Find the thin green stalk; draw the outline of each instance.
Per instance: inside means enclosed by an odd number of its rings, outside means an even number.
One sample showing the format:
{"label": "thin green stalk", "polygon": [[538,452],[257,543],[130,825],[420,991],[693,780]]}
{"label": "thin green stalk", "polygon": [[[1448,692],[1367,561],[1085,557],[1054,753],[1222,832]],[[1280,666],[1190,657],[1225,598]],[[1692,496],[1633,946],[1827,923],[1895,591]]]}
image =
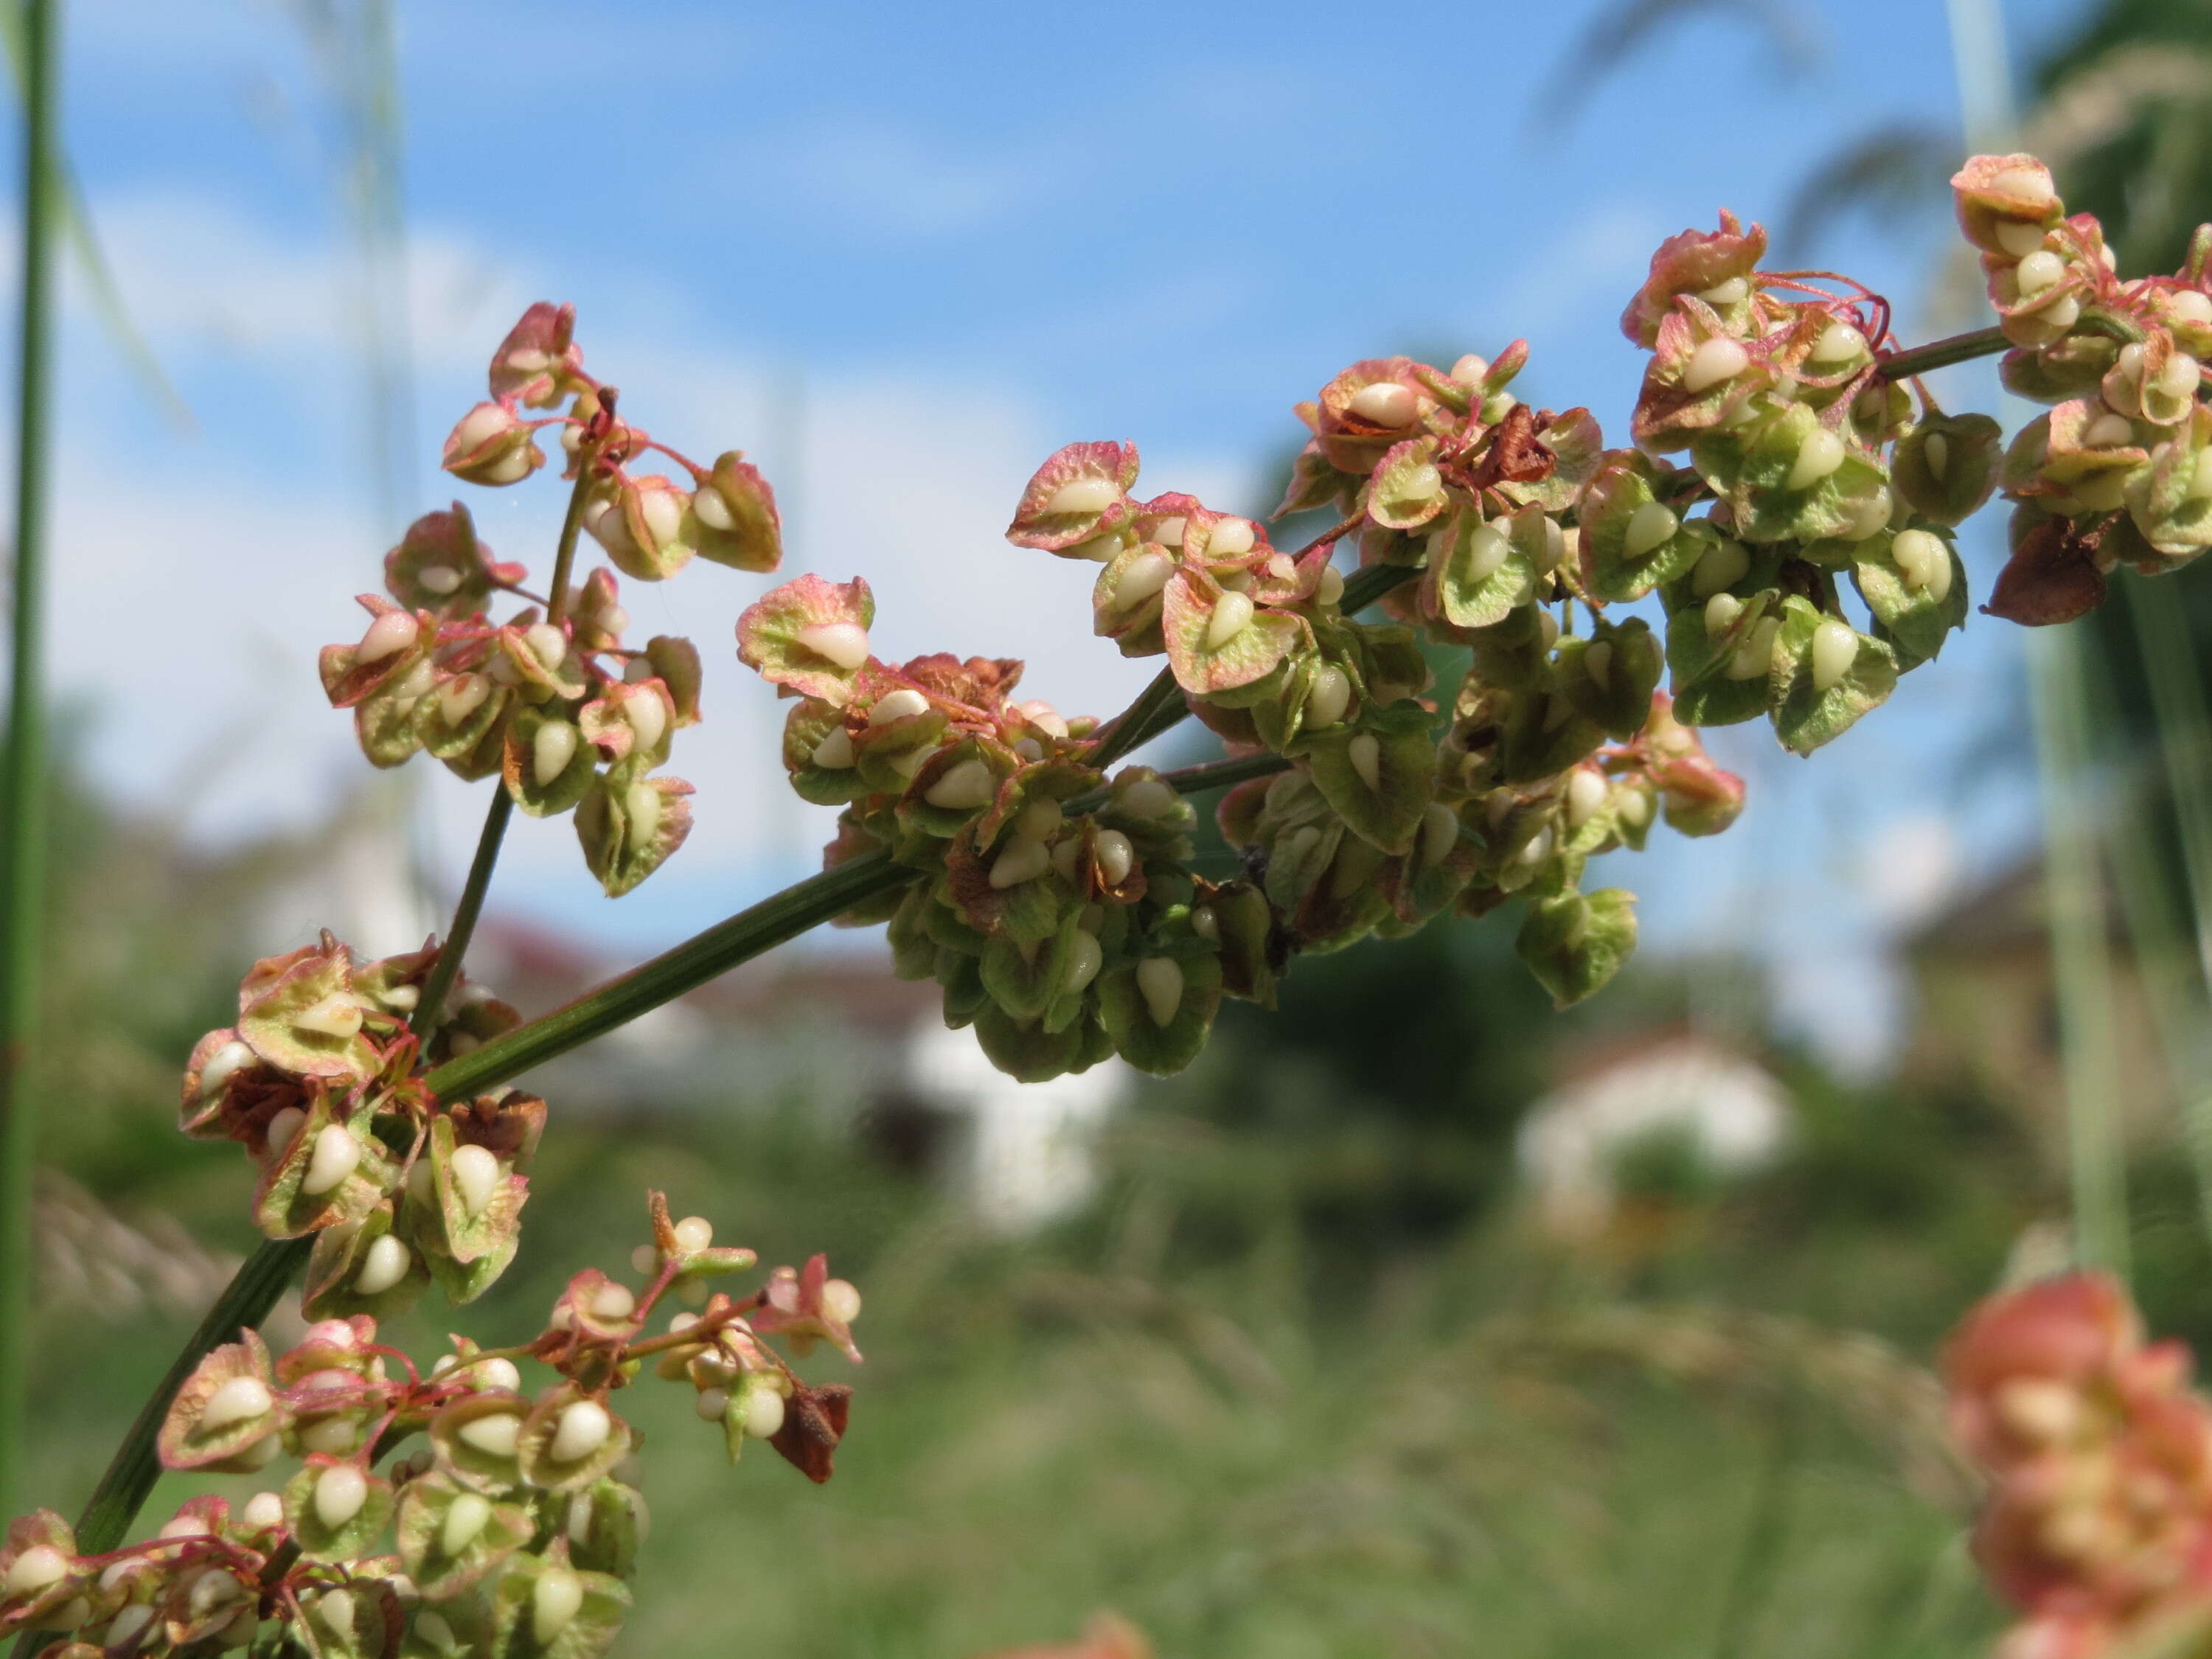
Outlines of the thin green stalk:
{"label": "thin green stalk", "polygon": [[32,1174],[37,1144],[37,1105],[30,1089],[31,1048],[38,1012],[37,990],[42,938],[46,824],[46,736],[43,693],[50,384],[54,323],[52,246],[56,222],[58,8],[53,0],[27,0],[21,13],[24,58],[23,224],[9,732],[4,763],[0,848],[6,867],[0,885],[0,1516],[12,1512],[21,1484],[28,1391],[32,1276]]}
{"label": "thin green stalk", "polygon": [[1889,355],[1878,361],[1875,372],[1879,378],[1893,380],[1910,378],[1955,364],[2008,350],[2012,345],[1998,327],[1990,327],[1948,337]]}
{"label": "thin green stalk", "polygon": [[2072,629],[2040,629],[2027,642],[2045,833],[2045,892],[2057,995],[2075,1249],[2079,1262],[2127,1277],[2130,1255],[2123,1133],[2112,1096],[2118,1063],[2106,915],[2096,826],[2091,816],[2090,745],[2078,640]]}

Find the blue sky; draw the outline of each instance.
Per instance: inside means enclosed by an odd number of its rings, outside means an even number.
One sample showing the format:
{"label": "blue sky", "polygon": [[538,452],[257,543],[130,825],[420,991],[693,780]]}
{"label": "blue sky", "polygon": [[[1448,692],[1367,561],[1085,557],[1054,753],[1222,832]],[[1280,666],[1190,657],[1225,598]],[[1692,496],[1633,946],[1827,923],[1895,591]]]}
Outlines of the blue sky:
{"label": "blue sky", "polygon": [[[1808,4],[1816,61],[1799,72],[1726,15],[1696,23],[1607,79],[1569,67],[1572,112],[1534,106],[1597,5],[1352,8],[1279,3],[1207,6],[403,4],[410,307],[423,508],[465,493],[500,553],[544,567],[560,486],[466,493],[434,472],[435,441],[477,395],[489,349],[529,299],[575,300],[588,360],[641,423],[695,455],[745,447],[783,489],[795,566],[877,586],[879,648],[1028,655],[1034,695],[1104,714],[1146,675],[1087,638],[1087,579],[997,539],[1023,478],[1072,438],[1135,439],[1149,489],[1189,488],[1220,507],[1270,506],[1265,469],[1302,435],[1288,411],[1348,360],[1395,349],[1483,350],[1531,338],[1530,397],[1622,426],[1641,365],[1613,324],[1657,240],[1727,205],[1772,222],[1812,166],[1843,140],[1887,122],[1956,118],[1943,7],[1930,0]],[[94,764],[118,795],[178,810],[202,837],[312,817],[324,788],[366,775],[312,682],[313,648],[359,632],[349,595],[372,587],[382,546],[361,442],[360,373],[345,320],[352,259],[331,165],[329,95],[287,10],[265,0],[82,0],[70,9],[68,138],[131,306],[192,405],[196,431],[166,425],[82,313],[70,326],[64,380],[55,678],[100,710]],[[2033,833],[2028,797],[1983,776],[1958,782],[1961,748],[2018,699],[2018,638],[1983,618],[1863,729],[1807,765],[1747,726],[1717,745],[1752,775],[1753,807],[1728,841],[1676,846],[1608,875],[1646,893],[1647,942],[1658,949],[1743,939],[1768,955],[1787,1006],[1844,1054],[1875,1054],[1888,1014],[1860,972],[1880,935],[1958,872],[1987,870]],[[637,895],[610,906],[584,873],[566,824],[523,824],[495,902],[631,951],[660,945],[810,866],[822,815],[786,801],[771,754],[776,706],[732,664],[730,625],[762,580],[701,566],[665,587],[625,593],[641,627],[692,633],[709,661],[708,725],[679,741],[674,769],[701,785],[695,842]],[[1852,217],[1815,251],[1894,296],[1908,335],[1930,289],[1939,222],[1873,228]],[[465,863],[479,799],[439,781],[426,806],[448,873]],[[2015,0],[2008,18],[2024,50],[2065,25],[2074,0]]]}

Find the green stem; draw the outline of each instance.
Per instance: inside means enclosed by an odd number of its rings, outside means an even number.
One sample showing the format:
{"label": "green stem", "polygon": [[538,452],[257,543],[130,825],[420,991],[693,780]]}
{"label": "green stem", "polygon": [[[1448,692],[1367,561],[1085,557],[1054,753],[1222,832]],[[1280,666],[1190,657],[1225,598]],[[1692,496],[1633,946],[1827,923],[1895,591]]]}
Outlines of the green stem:
{"label": "green stem", "polygon": [[5,877],[0,877],[0,1516],[11,1513],[22,1485],[31,1340],[33,1167],[37,1146],[37,1108],[28,1080],[36,1019],[46,846],[46,736],[43,696],[49,410],[54,301],[51,253],[56,220],[58,21],[55,0],[27,0],[21,9],[24,60],[23,224],[9,736],[0,788],[7,801],[0,832]]}
{"label": "green stem", "polygon": [[[458,976],[477,926],[514,804],[501,780],[490,801],[473,860],[451,923],[410,1021],[410,1030],[425,1040],[435,1028],[454,979]],[[577,478],[572,489],[558,543],[546,618],[556,625],[564,619],[568,595],[568,578],[572,568],[592,477],[590,456],[580,456]]]}
{"label": "green stem", "polygon": [[1877,361],[1876,374],[1881,379],[1895,380],[1927,374],[1948,366],[2010,349],[2012,343],[1998,327],[1990,327],[1948,337],[1883,356]]}

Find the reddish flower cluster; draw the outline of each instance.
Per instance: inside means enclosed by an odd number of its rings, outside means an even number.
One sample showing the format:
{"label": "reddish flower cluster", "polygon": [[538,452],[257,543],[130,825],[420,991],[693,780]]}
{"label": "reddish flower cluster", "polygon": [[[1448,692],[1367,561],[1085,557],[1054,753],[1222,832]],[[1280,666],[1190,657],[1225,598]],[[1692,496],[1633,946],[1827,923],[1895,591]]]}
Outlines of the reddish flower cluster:
{"label": "reddish flower cluster", "polygon": [[2190,1356],[2179,1343],[2146,1343],[2137,1315],[2116,1282],[2100,1274],[2071,1273],[1992,1297],[1972,1311],[1948,1343],[1942,1363],[1954,1430],[1963,1449],[1990,1474],[1991,1486],[1976,1534],[1976,1553],[1994,1588],[2023,1613],[1998,1650],[2007,1659],[2086,1659],[2128,1646],[2170,1625],[2212,1630],[2212,1404],[2190,1389]]}
{"label": "reddish flower cluster", "polygon": [[[741,1300],[707,1293],[707,1279],[754,1266],[753,1251],[714,1246],[704,1218],[671,1222],[659,1194],[652,1194],[653,1242],[639,1251],[649,1282],[641,1293],[590,1269],[572,1279],[538,1339],[512,1350],[482,1352],[463,1339],[426,1374],[378,1338],[378,1321],[364,1314],[314,1323],[294,1348],[273,1358],[255,1333],[208,1354],[173,1400],[159,1437],[161,1460],[170,1469],[257,1473],[283,1454],[301,1463],[291,1480],[232,1509],[222,1498],[193,1499],[151,1540],[103,1554],[80,1554],[68,1523],[44,1510],[14,1523],[0,1552],[0,1638],[27,1629],[66,1633],[63,1659],[246,1646],[272,1619],[293,1627],[323,1659],[596,1658],[612,1641],[631,1602],[627,1584],[647,1522],[633,1432],[608,1403],[656,1355],[659,1374],[693,1382],[702,1417],[717,1425],[732,1462],[747,1439],[765,1439],[812,1480],[825,1480],[846,1420],[849,1389],[805,1385],[765,1340],[780,1335],[797,1353],[825,1339],[857,1361],[849,1331],[859,1294],[815,1256],[803,1271],[778,1267],[763,1289]],[[676,1316],[665,1336],[641,1334],[658,1301],[671,1291],[703,1308]],[[524,1393],[520,1359],[551,1367],[557,1380],[533,1395]],[[386,1453],[420,1433],[426,1446],[377,1470]]]}

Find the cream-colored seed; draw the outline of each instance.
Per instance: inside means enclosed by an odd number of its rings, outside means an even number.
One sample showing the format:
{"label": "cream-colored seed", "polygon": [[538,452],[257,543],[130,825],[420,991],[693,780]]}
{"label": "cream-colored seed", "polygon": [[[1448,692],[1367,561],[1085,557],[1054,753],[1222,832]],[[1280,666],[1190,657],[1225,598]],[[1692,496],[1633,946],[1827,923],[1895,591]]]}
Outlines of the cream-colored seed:
{"label": "cream-colored seed", "polygon": [[1147,551],[1132,559],[1123,570],[1112,592],[1114,608],[1123,612],[1133,609],[1158,594],[1174,573],[1176,563],[1172,556],[1164,552]]}
{"label": "cream-colored seed", "polygon": [[728,533],[735,528],[736,522],[726,498],[716,487],[711,484],[700,484],[694,492],[691,502],[692,511],[702,525],[717,533]]}
{"label": "cream-colored seed", "polygon": [[364,1296],[377,1296],[403,1282],[412,1263],[412,1255],[402,1241],[388,1233],[374,1239],[363,1255],[362,1262],[355,1277],[355,1291]]}
{"label": "cream-colored seed", "polygon": [[2082,434],[2082,443],[2088,447],[2103,448],[2123,447],[2133,442],[2134,432],[2132,423],[2125,417],[2117,413],[2108,412],[2098,416],[2088,423]]}
{"label": "cream-colored seed", "polygon": [[743,1431],[749,1438],[769,1439],[781,1430],[786,1417],[786,1401],[781,1395],[770,1389],[755,1389],[747,1394]]}
{"label": "cream-colored seed", "polygon": [[1740,581],[1750,572],[1751,556],[1741,543],[1724,538],[1715,543],[1699,559],[1692,572],[1692,591],[1699,597],[1708,599]]}
{"label": "cream-colored seed", "polygon": [[1420,853],[1423,865],[1433,866],[1447,856],[1457,844],[1460,825],[1458,816],[1451,807],[1442,802],[1431,802],[1424,811],[1421,831]]}
{"label": "cream-colored seed", "polygon": [[1122,489],[1116,479],[1096,477],[1074,478],[1059,486],[1045,503],[1044,511],[1049,514],[1096,514],[1103,513],[1121,499]]}
{"label": "cream-colored seed", "polygon": [[871,644],[866,629],[854,622],[836,621],[804,626],[795,632],[794,643],[841,669],[852,672],[867,660]]}
{"label": "cream-colored seed", "polygon": [[556,1565],[543,1569],[532,1592],[531,1633],[540,1648],[551,1644],[567,1630],[583,1605],[584,1592],[581,1580],[571,1570]]}
{"label": "cream-colored seed", "polygon": [[1602,774],[1589,767],[1578,767],[1571,776],[1565,791],[1567,821],[1571,828],[1578,828],[1586,822],[1604,805],[1609,788]]}
{"label": "cream-colored seed", "polygon": [[2080,316],[2080,300],[2075,295],[2067,294],[2045,308],[2041,314],[2041,319],[2048,327],[2062,331],[2069,330],[2078,322]]}
{"label": "cream-colored seed", "polygon": [[849,770],[855,763],[857,756],[851,737],[842,725],[831,729],[816,745],[809,757],[811,765],[826,770]]}
{"label": "cream-colored seed", "polygon": [[1242,634],[1253,620],[1255,611],[1253,601],[1243,592],[1228,592],[1217,602],[1208,620],[1206,633],[1206,649],[1218,652]]}
{"label": "cream-colored seed", "polygon": [[352,1421],[343,1418],[329,1418],[309,1425],[300,1431],[301,1446],[304,1452],[334,1456],[343,1456],[353,1451],[359,1443],[359,1430]]}
{"label": "cream-colored seed", "polygon": [[1186,979],[1180,963],[1170,957],[1153,956],[1139,962],[1135,971],[1136,984],[1154,1025],[1165,1027],[1174,1020],[1180,1008]]}
{"label": "cream-colored seed", "polygon": [[368,1490],[365,1475],[360,1469],[348,1463],[325,1468],[317,1479],[313,1490],[313,1504],[317,1518],[325,1528],[335,1529],[351,1521],[365,1506]]}
{"label": "cream-colored seed", "polygon": [[2175,351],[2170,355],[2158,378],[2158,388],[2170,397],[2177,398],[2193,396],[2200,385],[2202,369],[2198,361],[2188,353]]}
{"label": "cream-colored seed", "polygon": [[1672,538],[1680,529],[1679,515],[1657,501],[1646,501],[1633,510],[1624,532],[1623,555],[1631,560],[1644,557]]}
{"label": "cream-colored seed", "polygon": [[1348,400],[1348,411],[1370,424],[1387,428],[1401,428],[1411,423],[1418,411],[1418,398],[1410,388],[1392,380],[1364,386]]}
{"label": "cream-colored seed", "polygon": [[242,1505],[240,1518],[248,1528],[258,1530],[281,1526],[285,1519],[282,1494],[272,1491],[263,1491],[256,1493]]}
{"label": "cream-colored seed", "polygon": [[1462,356],[1455,363],[1451,371],[1451,378],[1463,386],[1478,386],[1489,373],[1490,366],[1488,360],[1477,354],[1470,353]]}
{"label": "cream-colored seed", "polygon": [[1717,592],[1710,597],[1705,606],[1703,618],[1705,632],[1709,639],[1718,638],[1734,625],[1744,609],[1743,601],[1727,592]]}
{"label": "cream-colored seed", "polygon": [[360,1164],[362,1152],[361,1143],[343,1127],[330,1123],[318,1132],[301,1186],[301,1191],[312,1196],[328,1193],[352,1175]]}
{"label": "cream-colored seed", "polygon": [[1207,538],[1206,555],[1211,557],[1233,557],[1249,553],[1256,544],[1255,527],[1251,520],[1238,516],[1218,520],[1213,526]]}
{"label": "cream-colored seed", "polygon": [[590,1310],[593,1317],[602,1321],[618,1322],[629,1319],[635,1312],[636,1304],[635,1294],[626,1286],[614,1283],[603,1284],[593,1294],[590,1303]]}
{"label": "cream-colored seed", "polygon": [[1346,748],[1346,758],[1353,771],[1368,791],[1379,793],[1381,787],[1380,759],[1381,754],[1379,740],[1371,733],[1359,732],[1351,738]]}
{"label": "cream-colored seed", "polygon": [[252,1048],[241,1040],[234,1038],[222,1045],[202,1067],[198,1092],[202,1101],[211,1100],[219,1095],[231,1077],[240,1069],[254,1061],[255,1056]]}
{"label": "cream-colored seed", "polygon": [[710,1388],[700,1391],[695,1397],[694,1407],[696,1414],[703,1421],[721,1421],[728,1410],[731,1396],[727,1390],[719,1388]]}
{"label": "cream-colored seed", "polygon": [[1925,592],[1939,605],[1948,594],[1952,574],[1951,556],[1946,543],[1929,531],[1914,529],[1899,532],[1891,544],[1891,556],[1909,590]]}
{"label": "cream-colored seed", "polygon": [[1064,821],[1064,811],[1057,800],[1048,798],[1032,801],[1024,807],[1016,821],[1016,834],[1041,842],[1047,842],[1059,830]]}
{"label": "cream-colored seed", "polygon": [[578,728],[568,721],[556,719],[544,720],[537,727],[532,740],[532,775],[538,788],[548,788],[566,772],[578,752],[580,741]]}
{"label": "cream-colored seed", "polygon": [[2029,297],[2054,287],[2064,278],[2066,267],[2063,259],[2055,252],[2039,249],[2022,258],[2016,270],[2017,291],[2024,297]]}
{"label": "cream-colored seed", "polygon": [[1083,844],[1079,837],[1068,836],[1050,846],[1048,859],[1049,867],[1071,884],[1076,881],[1078,866],[1083,850]]}
{"label": "cream-colored seed", "polygon": [[204,1406],[197,1428],[201,1434],[211,1433],[246,1420],[258,1418],[270,1410],[274,1400],[268,1387],[258,1378],[247,1375],[231,1378],[216,1389]]}
{"label": "cream-colored seed", "polygon": [[1322,605],[1334,605],[1340,602],[1344,591],[1345,580],[1341,573],[1332,566],[1323,568],[1317,586],[1316,597]]}
{"label": "cream-colored seed", "polygon": [[822,1306],[826,1316],[833,1321],[848,1325],[860,1316],[862,1304],[860,1294],[855,1285],[842,1279],[830,1279],[824,1283],[822,1293]]}
{"label": "cream-colored seed", "polygon": [[1002,891],[1043,875],[1052,864],[1052,852],[1040,841],[1017,833],[992,864],[989,878],[992,888]]}
{"label": "cream-colored seed", "polygon": [[1119,831],[1108,830],[1097,832],[1093,849],[1094,864],[1102,880],[1110,888],[1119,888],[1127,878],[1135,861],[1133,845],[1127,836]]}
{"label": "cream-colored seed", "polygon": [[2003,251],[2016,258],[2028,257],[2041,249],[2045,239],[2045,231],[2041,224],[2014,221],[2004,221],[1997,223],[1995,228],[1996,237]]}
{"label": "cream-colored seed", "polygon": [[457,1494],[448,1508],[440,1529],[439,1542],[441,1553],[450,1559],[459,1556],[480,1537],[494,1515],[491,1501],[476,1492],[464,1491]]}
{"label": "cream-colored seed", "polygon": [[1487,580],[1504,567],[1510,552],[1510,543],[1507,534],[1494,524],[1484,523],[1476,526],[1468,536],[1465,574],[1470,582],[1480,582]]}
{"label": "cream-colored seed", "polygon": [[870,726],[881,726],[900,720],[913,718],[927,712],[930,707],[928,697],[920,690],[908,686],[895,690],[878,698],[870,708],[868,720]]}
{"label": "cream-colored seed", "polygon": [[1747,680],[1767,673],[1771,668],[1774,642],[1779,629],[1779,618],[1769,617],[1762,619],[1753,627],[1724,668],[1724,677],[1732,680]]}
{"label": "cream-colored seed", "polygon": [[1949,457],[1949,444],[1947,437],[1942,432],[1932,432],[1924,438],[1920,449],[1921,457],[1927,471],[1932,479],[1940,483],[1947,477]]}
{"label": "cream-colored seed", "polygon": [[323,1592],[315,1602],[313,1610],[317,1620],[329,1630],[350,1640],[355,1635],[356,1598],[352,1591],[335,1587]]}
{"label": "cream-colored seed", "polygon": [[0,1595],[13,1597],[43,1591],[68,1577],[70,1568],[68,1559],[58,1549],[48,1545],[34,1545],[22,1551],[10,1565],[3,1581],[0,1579]]}
{"label": "cream-colored seed", "polygon": [[487,1148],[472,1143],[457,1146],[448,1164],[448,1176],[464,1212],[471,1217],[482,1213],[501,1179],[497,1157]]}
{"label": "cream-colored seed", "polygon": [[1717,308],[1724,308],[1741,302],[1749,294],[1749,283],[1743,276],[1730,276],[1711,288],[1699,291],[1698,297]]}
{"label": "cream-colored seed", "polygon": [[496,1458],[514,1457],[519,1446],[521,1418],[510,1413],[496,1413],[470,1419],[455,1430],[456,1438],[476,1450]]}
{"label": "cream-colored seed", "polygon": [[1069,950],[1060,991],[1062,994],[1082,991],[1093,981],[1103,964],[1103,948],[1095,935],[1079,928],[1074,933]]}
{"label": "cream-colored seed", "polygon": [[1837,433],[1824,427],[1815,427],[1802,441],[1786,484],[1790,489],[1807,489],[1840,469],[1847,455],[1844,441]]}
{"label": "cream-colored seed", "polygon": [[1822,620],[1814,629],[1808,653],[1814,692],[1823,694],[1843,682],[1856,659],[1860,647],[1859,635],[1846,623],[1832,617]]}
{"label": "cream-colored seed", "polygon": [[384,660],[416,644],[420,630],[413,614],[402,611],[392,611],[383,613],[372,621],[357,646],[354,655],[356,666]]}
{"label": "cream-colored seed", "polygon": [[1601,693],[1610,690],[1613,652],[1612,645],[1605,640],[1595,640],[1585,647],[1583,657],[1583,666],[1589,679]]}
{"label": "cream-colored seed", "polygon": [[714,1236],[713,1223],[704,1217],[690,1216],[676,1222],[674,1230],[678,1248],[687,1253],[695,1253],[711,1248]]}
{"label": "cream-colored seed", "polygon": [[344,1040],[351,1038],[362,1030],[364,1011],[361,1003],[345,992],[336,992],[322,999],[296,1016],[291,1021],[296,1029]]}
{"label": "cream-colored seed", "polygon": [[948,811],[966,811],[987,805],[996,795],[999,779],[984,761],[970,757],[951,767],[924,793],[924,800],[932,806]]}
{"label": "cream-colored seed", "polygon": [[2212,446],[2198,452],[2191,467],[2189,494],[2192,499],[2212,498]]}
{"label": "cream-colored seed", "polygon": [[520,1389],[521,1375],[514,1362],[504,1358],[495,1358],[482,1362],[473,1368],[471,1374],[480,1389],[513,1392]]}
{"label": "cream-colored seed", "polygon": [[1724,336],[1715,336],[1698,346],[1683,366],[1682,384],[1686,391],[1698,395],[1741,374],[1749,365],[1749,356],[1741,343]]}
{"label": "cream-colored seed", "polygon": [[1156,779],[1139,779],[1120,792],[1116,805],[1121,811],[1139,817],[1155,818],[1164,816],[1174,810],[1180,799],[1171,786]]}
{"label": "cream-colored seed", "polygon": [[574,1462],[597,1452],[605,1445],[612,1432],[612,1419],[605,1408],[592,1400],[574,1401],[562,1410],[546,1453],[556,1463]]}
{"label": "cream-colored seed", "polygon": [[1316,671],[1309,691],[1304,711],[1304,723],[1316,726],[1333,726],[1344,718],[1351,702],[1352,692],[1350,678],[1340,668],[1326,665]]}
{"label": "cream-colored seed", "polygon": [[1218,944],[1220,935],[1218,917],[1210,906],[1202,905],[1195,908],[1191,913],[1189,920],[1192,931],[1195,935],[1211,944]]}
{"label": "cream-colored seed", "polygon": [[272,1115],[265,1130],[265,1142],[270,1158],[280,1157],[289,1148],[307,1119],[307,1114],[298,1107],[284,1107]]}
{"label": "cream-colored seed", "polygon": [[649,689],[627,696],[622,705],[625,721],[629,727],[640,749],[649,752],[657,747],[666,732],[668,722],[667,705],[658,692]]}
{"label": "cream-colored seed", "polygon": [[1855,326],[1842,320],[1830,324],[1815,342],[1811,356],[1815,363],[1833,364],[1852,361],[1867,349],[1866,337]]}

